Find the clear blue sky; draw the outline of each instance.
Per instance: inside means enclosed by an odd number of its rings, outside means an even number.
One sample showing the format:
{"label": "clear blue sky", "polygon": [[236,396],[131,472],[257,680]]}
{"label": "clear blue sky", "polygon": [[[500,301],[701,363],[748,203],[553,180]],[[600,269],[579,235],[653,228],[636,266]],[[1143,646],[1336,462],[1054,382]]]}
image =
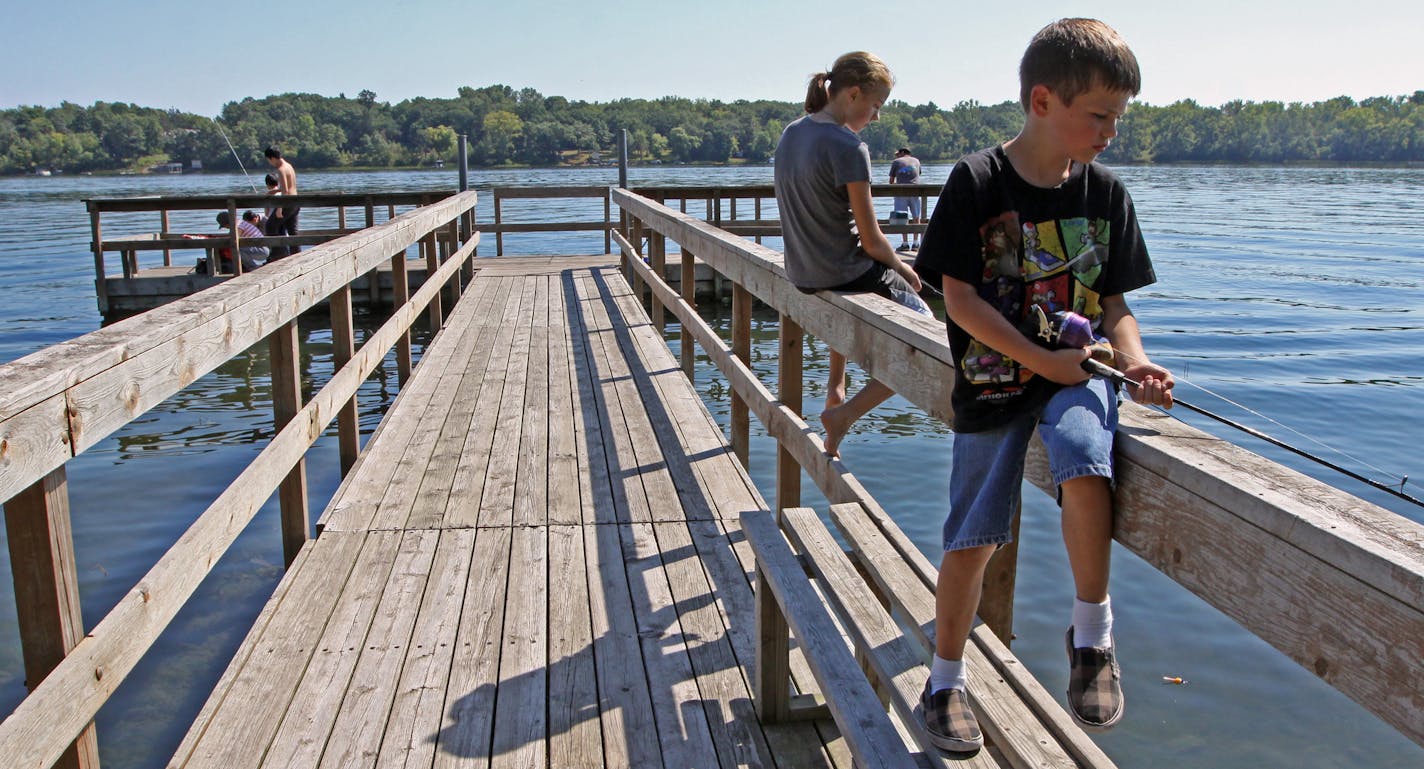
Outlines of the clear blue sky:
{"label": "clear blue sky", "polygon": [[1069,15],[1093,15],[1115,26],[1135,49],[1144,72],[1143,102],[1161,105],[1189,97],[1212,107],[1233,99],[1299,101],[1406,94],[1424,88],[1424,3],[1419,0],[1259,2],[1224,0],[1061,2],[1022,0],[994,3],[908,2],[733,0],[687,2],[532,0],[292,0],[276,3],[213,3],[206,0],[117,2],[46,0],[10,4],[0,59],[0,106],[118,101],[216,115],[224,102],[290,91],[353,96],[364,88],[393,103],[412,96],[452,97],[459,86],[502,84],[585,101],[676,96],[716,99],[801,99],[808,74],[826,68],[840,52],[857,49],[876,51],[890,64],[900,82],[892,98],[951,106],[967,98],[990,104],[1015,97],[1017,59],[1031,35],[1046,22]]}

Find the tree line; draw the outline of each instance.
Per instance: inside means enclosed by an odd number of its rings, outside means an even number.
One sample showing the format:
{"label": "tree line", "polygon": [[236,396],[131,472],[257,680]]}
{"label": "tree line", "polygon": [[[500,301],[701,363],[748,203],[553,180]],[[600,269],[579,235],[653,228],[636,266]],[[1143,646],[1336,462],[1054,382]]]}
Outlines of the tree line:
{"label": "tree line", "polygon": [[[461,87],[454,98],[413,98],[391,105],[367,89],[353,98],[291,93],[229,102],[216,119],[184,112],[100,101],[88,107],[66,102],[57,107],[23,106],[0,111],[0,173],[114,171],[175,162],[216,170],[236,170],[238,156],[245,165],[261,167],[262,149],[273,144],[302,168],[416,167],[455,159],[458,134],[468,136],[471,163],[476,166],[549,166],[611,161],[617,148],[618,129],[627,129],[632,162],[695,163],[764,162],[773,156],[783,126],[803,113],[799,102],[702,100],[676,97],[587,102],[496,84],[484,88]],[[1424,90],[1411,95],[1354,100],[1344,96],[1311,104],[1237,101],[1211,108],[1186,99],[1164,107],[1136,103],[1119,124],[1120,135],[1102,159],[1108,163],[1424,161]],[[893,100],[862,134],[875,158],[889,158],[897,147],[908,146],[924,161],[951,161],[969,152],[1013,137],[1022,125],[1023,113],[1017,101],[986,106],[969,100],[946,109],[932,102],[916,106]]]}

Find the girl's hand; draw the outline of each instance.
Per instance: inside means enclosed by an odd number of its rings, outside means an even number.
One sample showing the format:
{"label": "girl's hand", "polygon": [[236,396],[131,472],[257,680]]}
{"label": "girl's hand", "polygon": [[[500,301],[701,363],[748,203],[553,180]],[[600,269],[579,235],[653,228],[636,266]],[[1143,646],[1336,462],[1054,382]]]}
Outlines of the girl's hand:
{"label": "girl's hand", "polygon": [[1139,387],[1127,386],[1128,391],[1133,400],[1137,402],[1171,409],[1173,403],[1172,390],[1175,384],[1174,378],[1168,370],[1150,362],[1140,362],[1126,368],[1122,371],[1127,377],[1140,383]]}
{"label": "girl's hand", "polygon": [[922,283],[919,277],[912,267],[896,257],[896,264],[895,271],[903,277],[918,294],[922,289]]}

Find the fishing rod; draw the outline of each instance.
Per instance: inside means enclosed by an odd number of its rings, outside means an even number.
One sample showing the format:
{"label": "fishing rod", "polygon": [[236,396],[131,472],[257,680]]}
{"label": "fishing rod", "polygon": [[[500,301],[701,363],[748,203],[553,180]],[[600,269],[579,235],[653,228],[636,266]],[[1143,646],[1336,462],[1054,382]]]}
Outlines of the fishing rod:
{"label": "fishing rod", "polygon": [[[1020,330],[1038,343],[1051,348],[1089,348],[1093,354],[1081,363],[1082,368],[1092,374],[1136,388],[1142,385],[1098,358],[1112,359],[1112,347],[1094,335],[1089,320],[1078,314],[1067,310],[1046,314],[1036,304]],[[1413,504],[1424,507],[1424,501],[1403,491],[1408,475],[1403,476],[1398,489],[1360,474],[1250,427],[1186,402],[1173,396],[1174,403],[1300,456]]]}
{"label": "fishing rod", "polygon": [[[1111,356],[1111,347],[1094,338],[1089,321],[1076,313],[1062,310],[1048,315],[1035,305],[1032,313],[1020,330],[1045,346],[1059,348],[1072,347],[1104,350]],[[1403,475],[1397,488],[1365,476],[1248,426],[1182,400],[1174,395],[1173,403],[1291,452],[1367,485],[1423,508],[1424,501],[1403,491],[1409,475]],[[1123,385],[1139,388],[1142,384],[1091,355],[1081,365],[1084,370]],[[925,286],[939,296],[944,294],[926,282]]]}
{"label": "fishing rod", "polygon": [[218,128],[240,168],[246,177],[254,194],[259,193],[250,175],[246,170],[239,156],[230,140],[220,124],[216,119],[211,119]]}

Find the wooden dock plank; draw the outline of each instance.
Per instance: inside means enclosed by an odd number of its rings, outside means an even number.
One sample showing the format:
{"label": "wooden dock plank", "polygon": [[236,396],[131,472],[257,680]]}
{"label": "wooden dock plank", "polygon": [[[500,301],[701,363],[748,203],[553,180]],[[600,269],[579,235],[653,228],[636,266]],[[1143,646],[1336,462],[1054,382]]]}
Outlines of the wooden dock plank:
{"label": "wooden dock plank", "polygon": [[[330,736],[321,754],[319,766],[328,769],[353,769],[375,766],[403,667],[411,645],[419,640],[413,633],[428,581],[439,576],[432,566],[440,536],[437,530],[413,530],[402,535],[396,560],[380,597],[380,602],[345,692],[338,704]],[[314,765],[303,760],[302,765]]]}
{"label": "wooden dock plank", "polygon": [[538,768],[546,766],[548,632],[553,622],[564,620],[549,616],[548,528],[544,526],[517,526],[512,529],[511,555],[506,593],[506,615],[498,672],[497,711],[495,715],[491,766],[497,769]]}
{"label": "wooden dock plank", "polygon": [[257,767],[294,694],[308,660],[313,656],[330,616],[335,612],[347,576],[373,558],[376,548],[368,548],[365,533],[333,532],[308,545],[309,555],[293,564],[301,564],[283,579],[290,584],[269,624],[249,634],[233,663],[238,668],[225,689],[215,690],[203,712],[208,716],[195,722],[169,767],[191,766],[242,769]]}
{"label": "wooden dock plank", "polygon": [[505,388],[514,329],[502,319],[516,313],[524,295],[517,288],[518,281],[506,278],[485,278],[498,283],[503,301],[496,300],[483,307],[476,317],[475,323],[494,327],[496,331],[481,389],[481,401],[477,405],[463,452],[459,455],[446,512],[446,526],[476,526],[492,449],[496,425]]}
{"label": "wooden dock plank", "polygon": [[494,722],[500,651],[505,617],[505,594],[510,561],[511,529],[507,527],[492,527],[479,530],[474,542],[470,573],[456,635],[444,705],[444,722],[435,737],[435,768],[488,766]]}
{"label": "wooden dock plank", "polygon": [[262,767],[316,766],[327,741],[338,706],[343,698],[381,602],[383,591],[397,562],[415,555],[401,549],[402,533],[378,530],[368,534],[362,557],[352,571],[300,680],[281,722],[263,757]]}
{"label": "wooden dock plank", "polygon": [[548,413],[548,517],[551,524],[578,524],[584,519],[579,494],[579,472],[581,432],[579,389],[573,385],[572,340],[565,308],[566,301],[565,288],[560,276],[552,275],[547,277],[550,285],[548,356],[548,396],[550,407]]}
{"label": "wooden dock plank", "polygon": [[[474,346],[465,369],[455,388],[453,399],[446,406],[447,415],[421,476],[410,514],[404,524],[406,528],[438,527],[445,524],[458,464],[468,441],[472,438],[471,423],[485,390],[486,375],[497,331],[494,326],[486,324],[464,324],[465,318],[452,316],[450,323],[459,322],[465,336],[474,338]],[[497,296],[496,290],[491,290],[469,305],[457,305],[456,312],[474,314],[480,300]]]}
{"label": "wooden dock plank", "polygon": [[600,769],[605,766],[592,623],[590,612],[590,582],[587,577],[583,530],[577,526],[551,525],[548,529],[549,599],[548,609],[549,623],[547,671],[548,679],[549,765],[560,769]]}
{"label": "wooden dock plank", "polygon": [[377,764],[382,767],[431,767],[434,761],[435,739],[443,724],[445,695],[455,651],[456,639],[476,535],[475,529],[448,529],[441,532],[431,571],[431,579],[422,598],[418,616],[385,726]]}
{"label": "wooden dock plank", "polygon": [[[438,392],[443,370],[455,354],[459,339],[457,334],[439,334],[428,347],[418,368],[423,374],[413,379],[399,394],[382,422],[382,432],[389,432],[382,441],[368,440],[367,449],[358,461],[362,471],[350,473],[337,491],[320,521],[320,527],[347,531],[366,530],[377,513],[384,498],[384,492],[396,474],[398,457],[388,456],[392,452],[403,452],[420,426],[420,419],[408,418],[407,411],[424,415]],[[471,287],[477,294],[482,287],[477,280]]]}
{"label": "wooden dock plank", "polygon": [[523,406],[526,389],[533,308],[533,286],[527,281],[518,281],[522,299],[513,318],[508,317],[508,308],[502,323],[513,325],[514,331],[501,397],[498,403],[494,432],[478,514],[478,526],[511,525],[514,516],[515,490],[518,473],[520,440],[523,422]]}

